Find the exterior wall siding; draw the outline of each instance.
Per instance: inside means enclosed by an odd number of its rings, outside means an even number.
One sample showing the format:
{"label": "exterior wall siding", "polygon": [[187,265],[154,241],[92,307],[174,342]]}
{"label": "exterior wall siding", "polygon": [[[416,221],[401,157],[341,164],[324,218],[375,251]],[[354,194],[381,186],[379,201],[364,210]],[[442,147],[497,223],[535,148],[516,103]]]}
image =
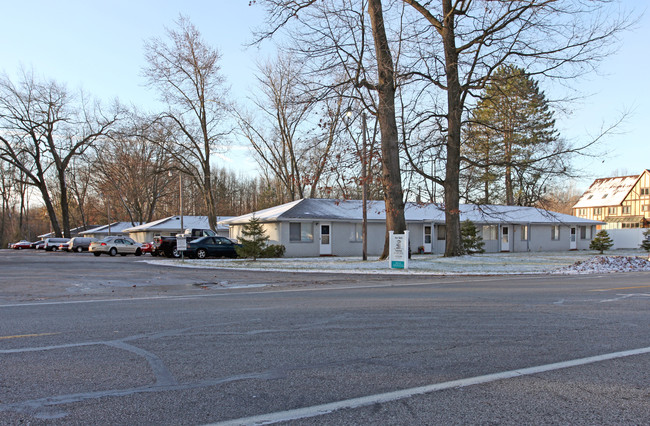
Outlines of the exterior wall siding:
{"label": "exterior wall siding", "polygon": [[[290,242],[290,224],[295,222],[276,222],[263,224],[265,230],[270,239],[268,244],[282,244],[286,247],[285,257],[320,257],[320,224],[329,222],[332,252],[332,256],[362,256],[362,241],[353,239],[355,227],[361,222],[348,222],[304,221],[300,223],[311,223],[313,227],[313,237],[310,241]],[[509,226],[510,232],[510,252],[545,251],[568,251],[570,247],[570,225],[560,225],[560,234],[558,240],[551,240],[551,233],[552,225],[537,225],[533,224],[528,226],[528,240],[522,240],[522,224],[503,224]],[[368,222],[368,256],[378,256],[383,252],[385,237],[385,223]],[[426,223],[410,223],[408,226],[412,253],[416,254],[419,246],[423,246],[423,228]],[[445,240],[438,240],[438,234],[444,230],[444,225],[435,224],[433,229],[432,242],[432,248],[433,254],[440,255],[444,254],[445,246]],[[586,234],[591,238],[582,239],[579,224],[576,228],[576,250],[588,250],[591,240],[597,231],[596,225],[588,225],[591,231]],[[484,238],[484,248],[486,253],[496,253],[501,252],[501,226],[499,226],[498,238],[494,240],[488,240]],[[230,237],[235,239],[240,235],[242,225],[230,225]],[[476,224],[477,228],[481,230],[484,224]]]}

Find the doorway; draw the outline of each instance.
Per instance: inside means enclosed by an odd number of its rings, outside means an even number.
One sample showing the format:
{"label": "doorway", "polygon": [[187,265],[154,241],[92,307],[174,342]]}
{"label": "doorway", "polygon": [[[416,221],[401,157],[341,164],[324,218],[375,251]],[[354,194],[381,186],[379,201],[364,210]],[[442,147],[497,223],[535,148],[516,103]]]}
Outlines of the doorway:
{"label": "doorway", "polygon": [[510,250],[510,239],[509,226],[505,225],[504,224],[501,228],[501,252],[509,252]]}
{"label": "doorway", "polygon": [[327,256],[332,255],[331,236],[331,223],[320,223],[320,256]]}

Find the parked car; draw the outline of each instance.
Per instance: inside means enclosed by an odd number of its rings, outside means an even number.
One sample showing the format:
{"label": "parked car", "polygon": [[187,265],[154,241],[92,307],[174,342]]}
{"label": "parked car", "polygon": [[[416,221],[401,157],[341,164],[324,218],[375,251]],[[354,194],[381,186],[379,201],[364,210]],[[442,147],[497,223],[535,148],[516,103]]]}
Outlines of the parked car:
{"label": "parked car", "polygon": [[44,241],[43,248],[47,251],[56,251],[62,243],[68,243],[70,239],[68,238],[46,238]]}
{"label": "parked car", "polygon": [[97,238],[83,237],[75,237],[70,240],[68,244],[67,251],[75,252],[79,253],[83,251],[88,251],[89,247],[91,243],[97,241]]}
{"label": "parked car", "polygon": [[241,245],[227,238],[218,236],[211,237],[209,236],[196,239],[187,243],[187,250],[183,251],[187,256],[202,259],[208,257],[227,257],[234,258],[238,257],[235,248]]}
{"label": "parked car", "polygon": [[142,253],[141,244],[128,237],[118,236],[108,236],[101,240],[89,243],[89,252],[92,252],[96,256],[100,256],[102,253],[106,253],[113,257],[118,254],[125,256],[128,254],[134,254],[139,257]]}
{"label": "parked car", "polygon": [[[153,256],[164,255],[167,257],[173,257],[177,258],[181,256],[180,252],[176,249],[177,241],[177,236],[154,236],[154,245],[152,253]],[[186,241],[188,242],[195,239],[208,236],[217,236],[216,232],[210,229],[205,229],[195,228],[193,229],[186,229],[184,233]]]}
{"label": "parked car", "polygon": [[40,240],[35,242],[34,241],[31,245],[31,248],[34,249],[43,249],[43,247],[45,242],[44,240]]}
{"label": "parked car", "polygon": [[10,245],[10,248],[18,250],[26,249],[30,249],[32,244],[32,243],[26,240],[21,240],[21,241],[14,243]]}
{"label": "parked car", "polygon": [[142,243],[141,250],[143,254],[147,253],[151,253],[153,257],[154,242],[144,242],[146,243]]}

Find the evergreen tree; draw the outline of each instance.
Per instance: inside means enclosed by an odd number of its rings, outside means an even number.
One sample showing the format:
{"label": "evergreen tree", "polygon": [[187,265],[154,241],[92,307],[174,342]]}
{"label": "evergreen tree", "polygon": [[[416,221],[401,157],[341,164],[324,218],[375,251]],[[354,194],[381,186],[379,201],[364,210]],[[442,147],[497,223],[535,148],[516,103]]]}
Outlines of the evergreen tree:
{"label": "evergreen tree", "polygon": [[644,239],[641,244],[640,247],[644,250],[648,252],[650,252],[650,229],[648,229],[642,234],[644,235]]}
{"label": "evergreen tree", "polygon": [[544,94],[539,88],[537,83],[523,69],[507,64],[498,69],[484,90],[476,108],[472,111],[465,135],[464,156],[470,166],[463,177],[472,201],[483,203],[497,203],[509,205],[531,205],[538,201],[542,192],[542,187],[549,177],[566,172],[565,159],[556,153],[561,151],[552,111]]}
{"label": "evergreen tree", "polygon": [[484,253],[485,250],[483,249],[484,243],[482,238],[479,234],[477,228],[472,221],[468,219],[461,223],[461,236],[463,248],[464,252],[469,254],[478,253]]}
{"label": "evergreen tree", "polygon": [[264,230],[262,224],[258,218],[252,217],[248,223],[243,226],[240,238],[241,247],[236,248],[237,253],[240,257],[257,259],[262,253],[269,239]]}
{"label": "evergreen tree", "polygon": [[609,250],[614,244],[607,231],[603,229],[598,232],[591,242],[589,248],[592,250],[598,250],[602,255],[605,250]]}

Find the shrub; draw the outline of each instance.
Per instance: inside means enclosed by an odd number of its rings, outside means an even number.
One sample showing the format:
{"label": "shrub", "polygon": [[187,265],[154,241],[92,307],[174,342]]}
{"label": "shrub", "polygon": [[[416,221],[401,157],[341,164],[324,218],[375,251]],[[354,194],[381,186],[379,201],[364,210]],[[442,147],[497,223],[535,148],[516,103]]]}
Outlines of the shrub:
{"label": "shrub", "polygon": [[286,249],[285,246],[281,245],[269,245],[264,248],[263,249],[260,256],[262,258],[279,258],[283,257]]}
{"label": "shrub", "polygon": [[603,229],[603,230],[599,231],[593,239],[590,244],[589,248],[592,250],[598,250],[602,255],[605,250],[609,250],[614,244],[607,231]]}
{"label": "shrub", "polygon": [[479,234],[477,228],[472,221],[471,222],[469,219],[464,221],[461,225],[461,239],[464,252],[469,254],[478,253],[484,253],[484,243],[482,238]]}
{"label": "shrub", "polygon": [[650,228],[643,233],[644,237],[644,239],[641,244],[640,247],[644,250],[648,252],[650,252]]}
{"label": "shrub", "polygon": [[255,260],[262,255],[262,252],[269,238],[266,234],[259,219],[252,217],[248,223],[243,226],[241,234],[239,238],[242,246],[236,249],[238,256],[245,258],[252,258]]}

